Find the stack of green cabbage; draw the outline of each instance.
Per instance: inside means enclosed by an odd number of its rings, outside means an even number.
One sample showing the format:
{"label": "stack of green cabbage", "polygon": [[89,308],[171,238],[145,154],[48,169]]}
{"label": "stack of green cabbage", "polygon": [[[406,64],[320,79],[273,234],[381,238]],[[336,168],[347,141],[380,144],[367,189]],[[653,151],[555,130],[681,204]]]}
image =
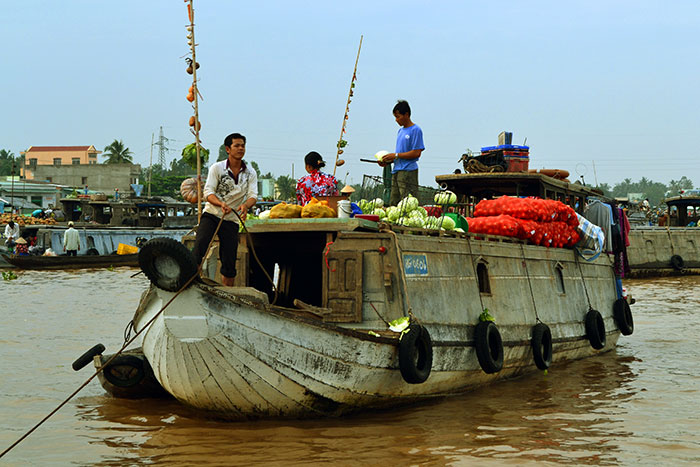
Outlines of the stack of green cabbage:
{"label": "stack of green cabbage", "polygon": [[410,195],[400,201],[397,206],[390,206],[384,209],[382,200],[378,198],[372,201],[360,200],[357,204],[364,213],[378,215],[382,221],[404,226],[437,230],[451,230],[462,231],[462,229],[455,229],[455,221],[448,216],[436,217],[429,216],[425,208],[420,206],[417,198]]}

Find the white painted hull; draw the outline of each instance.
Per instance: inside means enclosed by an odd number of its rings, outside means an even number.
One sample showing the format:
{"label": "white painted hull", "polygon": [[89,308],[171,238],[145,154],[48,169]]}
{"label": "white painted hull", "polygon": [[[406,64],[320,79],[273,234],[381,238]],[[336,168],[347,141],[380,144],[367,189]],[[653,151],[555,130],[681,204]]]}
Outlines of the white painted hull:
{"label": "white painted hull", "polygon": [[[607,258],[592,264],[577,265],[573,251],[472,242],[470,256],[504,254],[504,267],[514,269],[527,255],[532,273],[492,276],[494,294],[473,299],[473,278],[466,271],[457,271],[454,278],[464,283],[446,291],[434,290],[444,278],[435,266],[431,281],[424,277],[409,277],[407,283],[414,310],[431,335],[433,346],[433,365],[429,378],[423,384],[407,384],[401,376],[398,359],[398,334],[373,337],[367,329],[386,330],[369,306],[363,307],[363,321],[355,324],[334,324],[299,315],[293,310],[271,307],[263,301],[226,293],[226,289],[199,284],[184,291],[144,332],[143,349],[161,386],[183,403],[218,417],[231,418],[332,416],[367,408],[399,405],[418,400],[465,392],[474,387],[536,370],[530,345],[531,326],[539,319],[549,324],[553,337],[554,364],[614,349],[620,333],[612,317],[612,303],[616,298],[611,268]],[[495,314],[504,343],[504,367],[496,374],[484,374],[477,360],[473,339],[474,325],[483,305]],[[583,318],[590,304],[602,313],[607,331],[607,344],[602,350],[593,350],[585,336]],[[137,312],[134,324],[140,331],[174,294],[151,286]],[[533,263],[564,263],[569,297],[555,297],[544,288],[553,278],[537,272]],[[414,238],[402,244],[405,253],[413,246],[427,252],[420,243],[433,240]],[[440,297],[441,292],[466,306],[450,304]],[[422,303],[429,295],[434,301],[432,310]],[[391,320],[391,306],[378,310]],[[587,274],[585,278],[576,277],[576,266]],[[434,248],[428,257],[441,254],[440,248]],[[504,287],[507,291],[500,299],[497,291]],[[535,284],[534,291],[525,291],[528,284]]]}

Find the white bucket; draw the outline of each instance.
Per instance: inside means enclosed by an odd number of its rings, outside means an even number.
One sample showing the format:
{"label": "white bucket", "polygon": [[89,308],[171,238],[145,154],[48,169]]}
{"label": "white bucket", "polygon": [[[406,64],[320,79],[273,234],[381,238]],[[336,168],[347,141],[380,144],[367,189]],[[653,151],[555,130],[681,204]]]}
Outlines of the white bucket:
{"label": "white bucket", "polygon": [[352,211],[351,202],[348,200],[340,200],[337,202],[338,214],[338,218],[350,218]]}

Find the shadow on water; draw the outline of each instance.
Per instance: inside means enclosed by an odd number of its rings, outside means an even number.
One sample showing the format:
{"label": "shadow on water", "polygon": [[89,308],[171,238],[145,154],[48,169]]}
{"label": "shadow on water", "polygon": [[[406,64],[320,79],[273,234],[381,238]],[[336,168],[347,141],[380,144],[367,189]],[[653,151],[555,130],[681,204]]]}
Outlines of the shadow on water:
{"label": "shadow on water", "polygon": [[92,443],[104,443],[121,455],[103,459],[103,465],[116,465],[135,460],[173,464],[215,463],[223,458],[234,464],[266,464],[283,462],[287,465],[306,464],[319,462],[377,464],[460,464],[472,461],[502,463],[544,462],[584,464],[614,464],[619,462],[620,445],[629,434],[616,423],[624,411],[621,406],[636,393],[627,384],[636,377],[629,364],[635,359],[612,352],[595,358],[552,367],[546,376],[540,373],[492,385],[464,395],[391,411],[375,411],[336,419],[224,422],[202,419],[175,401],[128,401],[102,397],[80,399],[77,415],[82,421],[100,428],[86,433]]}

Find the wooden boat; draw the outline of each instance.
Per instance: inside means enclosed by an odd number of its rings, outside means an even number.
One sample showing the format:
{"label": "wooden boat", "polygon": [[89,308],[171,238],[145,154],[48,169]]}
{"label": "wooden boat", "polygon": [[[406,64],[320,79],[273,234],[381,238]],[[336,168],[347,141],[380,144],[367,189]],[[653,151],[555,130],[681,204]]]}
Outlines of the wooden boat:
{"label": "wooden boat", "polygon": [[65,255],[55,256],[35,256],[31,255],[21,256],[1,254],[5,261],[18,268],[25,269],[47,270],[64,269],[99,268],[114,266],[114,267],[123,266],[138,266],[138,254],[116,255],[118,254],[106,255],[87,255],[69,256]]}
{"label": "wooden boat", "polygon": [[[472,388],[548,367],[552,363],[592,356],[614,348],[622,331],[629,335],[634,327],[626,300],[617,297],[611,260],[605,254],[587,263],[572,249],[540,247],[512,238],[400,228],[360,219],[278,219],[247,222],[248,234],[241,235],[236,287],[226,287],[206,278],[184,288],[165,310],[161,310],[197,269],[185,246],[170,239],[155,239],[141,248],[142,267],[152,283],[141,299],[133,319],[134,328],[143,332],[143,353],[161,386],[178,400],[206,414],[229,419],[331,416],[372,408],[382,408],[465,392]],[[457,193],[463,210],[487,194],[541,195],[582,206],[587,189],[538,174],[467,174],[436,177],[439,183]],[[203,269],[216,278],[216,247]],[[275,279],[276,291],[265,275]],[[408,328],[398,332],[407,321]]]}
{"label": "wooden boat", "polygon": [[700,229],[696,226],[700,218],[700,191],[696,190],[682,195],[668,198],[663,201],[668,207],[669,216],[664,219],[666,225],[661,226],[631,225],[629,239],[630,244],[627,249],[632,277],[643,277],[685,274],[700,274]]}

